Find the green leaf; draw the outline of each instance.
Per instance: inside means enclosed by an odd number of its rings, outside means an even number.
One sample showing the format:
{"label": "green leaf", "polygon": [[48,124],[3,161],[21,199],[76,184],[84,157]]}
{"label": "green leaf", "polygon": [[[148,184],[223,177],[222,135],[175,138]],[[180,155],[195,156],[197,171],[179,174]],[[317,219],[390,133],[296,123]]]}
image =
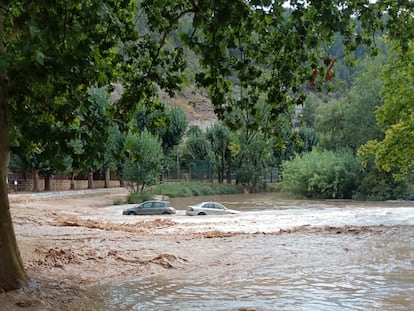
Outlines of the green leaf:
{"label": "green leaf", "polygon": [[1,56],[0,54],[0,71],[7,71],[8,68],[10,64],[10,56],[6,54],[2,54]]}
{"label": "green leaf", "polygon": [[35,54],[35,59],[38,64],[43,65],[44,65],[44,63],[45,55],[40,51],[36,51]]}

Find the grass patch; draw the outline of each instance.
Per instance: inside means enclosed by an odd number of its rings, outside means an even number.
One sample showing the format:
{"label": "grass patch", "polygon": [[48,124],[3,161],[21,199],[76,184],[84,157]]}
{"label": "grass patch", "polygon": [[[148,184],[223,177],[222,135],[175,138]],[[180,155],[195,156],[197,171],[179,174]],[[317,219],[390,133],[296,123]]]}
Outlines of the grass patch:
{"label": "grass patch", "polygon": [[130,193],[126,199],[127,200],[116,199],[118,200],[114,201],[114,205],[133,204],[137,204],[145,201],[152,200],[153,200],[154,193],[150,192],[132,192],[134,193]]}
{"label": "grass patch", "polygon": [[130,204],[134,204],[139,203],[153,199],[153,194],[149,192],[133,192],[135,193],[131,193],[128,197],[128,199],[127,203]]}
{"label": "grass patch", "polygon": [[206,183],[188,182],[182,182],[178,183],[173,183],[161,184],[154,187],[151,192],[155,195],[162,195],[172,197],[178,197],[201,196],[213,195],[232,194],[238,194],[242,192],[238,186],[225,184]]}
{"label": "grass patch", "polygon": [[173,198],[179,197],[202,196],[216,195],[235,194],[239,194],[243,192],[241,188],[235,185],[210,183],[186,182],[181,182],[177,183],[172,183],[160,184],[152,187],[151,191],[139,193],[139,192],[130,193],[125,202],[118,201],[113,204],[135,204],[143,202],[149,200],[153,200],[155,196],[159,195],[166,196]]}

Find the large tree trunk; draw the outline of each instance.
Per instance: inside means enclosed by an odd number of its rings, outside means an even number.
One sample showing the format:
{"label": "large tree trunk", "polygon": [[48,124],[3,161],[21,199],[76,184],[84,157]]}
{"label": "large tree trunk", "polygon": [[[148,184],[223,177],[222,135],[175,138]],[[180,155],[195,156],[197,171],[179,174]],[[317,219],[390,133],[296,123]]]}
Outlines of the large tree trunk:
{"label": "large tree trunk", "polygon": [[33,186],[32,191],[35,192],[39,192],[39,175],[38,171],[34,169],[33,171],[32,169],[32,174]]}
{"label": "large tree trunk", "polygon": [[[9,291],[18,288],[27,283],[27,276],[24,270],[23,263],[18,248],[11,217],[8,196],[8,190],[6,182],[8,163],[9,159],[10,137],[10,132],[8,114],[8,94],[7,90],[8,84],[7,76],[4,71],[0,71],[0,291]],[[0,6],[0,38],[4,38],[4,7]],[[4,41],[0,39],[0,56],[4,56],[5,50]]]}
{"label": "large tree trunk", "polygon": [[118,176],[120,183],[120,187],[124,187],[125,185],[125,183],[124,179],[122,167],[118,167],[117,174],[118,172]]}
{"label": "large tree trunk", "polygon": [[105,183],[104,187],[107,188],[111,187],[110,186],[110,168],[108,168],[110,167],[106,168],[105,173]]}
{"label": "large tree trunk", "polygon": [[75,190],[75,174],[73,171],[72,174],[70,184],[70,190]]}
{"label": "large tree trunk", "polygon": [[231,184],[232,183],[231,176],[231,156],[229,153],[226,158],[226,170],[227,184]]}
{"label": "large tree trunk", "polygon": [[[2,139],[0,138],[1,147],[0,156],[1,160],[0,179],[0,291],[7,291],[19,288],[27,283],[27,276],[24,270],[23,263],[18,249],[11,217],[8,198],[7,187],[5,180],[7,169],[7,161],[4,161],[4,147]],[[0,129],[1,128],[1,121],[0,124]]]}
{"label": "large tree trunk", "polygon": [[225,163],[224,154],[221,154],[220,163],[220,170],[219,179],[219,183],[223,183],[224,179],[225,167]]}
{"label": "large tree trunk", "polygon": [[52,190],[51,189],[51,182],[50,177],[49,175],[45,175],[44,178],[45,189],[43,190],[48,191]]}

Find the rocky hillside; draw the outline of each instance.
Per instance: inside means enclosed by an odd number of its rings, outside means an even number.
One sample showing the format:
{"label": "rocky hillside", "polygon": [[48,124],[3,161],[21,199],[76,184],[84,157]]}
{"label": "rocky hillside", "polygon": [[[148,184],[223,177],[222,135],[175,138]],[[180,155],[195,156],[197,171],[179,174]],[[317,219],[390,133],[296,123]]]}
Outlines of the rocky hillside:
{"label": "rocky hillside", "polygon": [[[209,98],[208,98],[207,94],[199,90],[195,86],[191,85],[184,88],[182,91],[178,92],[174,98],[169,97],[167,93],[161,93],[160,98],[167,104],[179,106],[185,111],[189,125],[196,125],[205,132],[207,127],[217,121],[217,117],[214,113],[214,109]],[[115,85],[115,89],[110,98],[114,101],[118,100],[121,96],[122,92],[122,86],[120,84]]]}
{"label": "rocky hillside", "polygon": [[209,126],[216,121],[217,121],[217,117],[214,113],[214,109],[209,98],[208,98],[207,94],[195,88],[194,86],[190,85],[181,91],[177,93],[176,98],[171,98],[166,94],[161,94],[161,99],[167,103],[181,107],[186,113],[189,125],[196,125],[204,131]]}

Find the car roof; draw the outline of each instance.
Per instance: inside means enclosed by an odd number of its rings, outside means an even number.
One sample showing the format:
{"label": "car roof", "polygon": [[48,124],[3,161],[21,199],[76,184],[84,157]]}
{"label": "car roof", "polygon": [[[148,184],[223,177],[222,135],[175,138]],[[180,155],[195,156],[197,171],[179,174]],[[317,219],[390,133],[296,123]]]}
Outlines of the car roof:
{"label": "car roof", "polygon": [[205,202],[201,202],[194,205],[212,204],[210,203],[218,204],[216,203],[220,204],[222,204],[215,201],[203,201]]}
{"label": "car roof", "polygon": [[169,201],[161,200],[149,200],[147,201],[142,202],[140,203],[154,202],[171,203]]}

